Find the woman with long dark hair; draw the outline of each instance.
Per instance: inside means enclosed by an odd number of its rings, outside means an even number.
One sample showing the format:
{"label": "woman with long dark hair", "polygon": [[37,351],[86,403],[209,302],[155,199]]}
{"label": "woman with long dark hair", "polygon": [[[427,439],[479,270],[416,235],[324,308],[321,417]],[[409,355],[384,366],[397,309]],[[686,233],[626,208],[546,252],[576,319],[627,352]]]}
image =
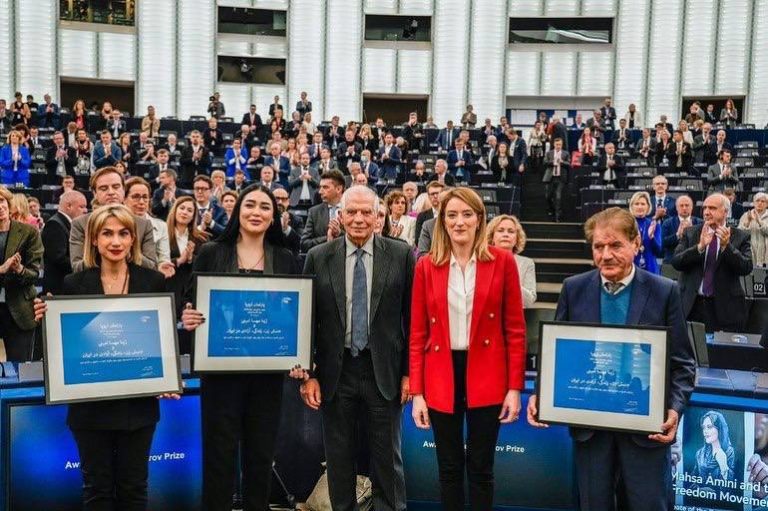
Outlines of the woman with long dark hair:
{"label": "woman with long dark hair", "polygon": [[[201,398],[203,433],[203,508],[209,511],[231,511],[236,471],[236,456],[240,445],[244,487],[243,492],[244,510],[265,510],[269,508],[271,470],[282,404],[283,374],[234,374],[204,375],[201,379]],[[226,228],[217,241],[208,243],[203,246],[193,264],[194,272],[263,275],[300,273],[298,262],[285,246],[280,214],[275,198],[268,189],[255,183],[243,190],[238,199]],[[184,328],[192,332],[206,319],[188,303],[181,316]]]}

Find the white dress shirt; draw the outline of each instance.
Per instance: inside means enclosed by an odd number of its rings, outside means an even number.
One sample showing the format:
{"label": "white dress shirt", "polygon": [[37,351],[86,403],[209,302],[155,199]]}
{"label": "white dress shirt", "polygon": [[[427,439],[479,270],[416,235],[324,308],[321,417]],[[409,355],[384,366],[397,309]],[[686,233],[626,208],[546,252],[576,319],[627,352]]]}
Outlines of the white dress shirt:
{"label": "white dress shirt", "polygon": [[178,252],[181,254],[183,253],[187,246],[189,241],[189,233],[186,228],[182,233],[176,232],[176,243]]}
{"label": "white dress shirt", "polygon": [[[622,291],[628,287],[634,278],[636,273],[635,269],[635,265],[633,264],[629,275],[619,281],[623,286],[618,289],[617,293]],[[601,275],[601,284],[605,290],[605,285],[608,280]]]}
{"label": "white dress shirt", "polygon": [[[358,248],[345,236],[346,253],[345,266],[345,291],[346,315],[345,348],[351,348],[352,326],[352,301],[353,289],[354,269],[356,262],[356,257],[355,252]],[[366,273],[366,285],[367,295],[368,317],[369,325],[371,320],[370,315],[372,283],[374,237],[372,235],[362,247],[364,254],[362,258]]]}
{"label": "white dress shirt", "polygon": [[469,348],[476,275],[476,258],[473,254],[463,271],[452,253],[450,261],[447,298],[448,296],[448,307],[450,342],[452,350],[465,350]]}

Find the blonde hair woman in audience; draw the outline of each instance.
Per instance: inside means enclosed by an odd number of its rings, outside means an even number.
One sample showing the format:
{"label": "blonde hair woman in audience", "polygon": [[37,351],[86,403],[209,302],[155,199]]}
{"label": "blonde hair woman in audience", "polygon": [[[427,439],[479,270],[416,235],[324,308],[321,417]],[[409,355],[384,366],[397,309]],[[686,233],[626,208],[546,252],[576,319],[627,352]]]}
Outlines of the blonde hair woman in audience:
{"label": "blonde hair woman in audience", "polygon": [[680,120],[678,124],[678,128],[682,133],[683,137],[683,141],[689,143],[692,147],[693,143],[693,133],[689,129],[687,122],[684,120]]}
{"label": "blonde hair woman in audience", "polygon": [[768,194],[761,192],[754,194],[753,201],[754,208],[744,213],[739,221],[738,228],[749,231],[753,264],[763,266],[768,265]]}
{"label": "blonde hair woman in audience", "polygon": [[12,196],[10,207],[10,214],[12,220],[32,226],[40,230],[42,229],[42,224],[39,218],[34,217],[31,213],[27,196],[25,194],[17,193]]}
{"label": "blonde hair woman in audience", "polygon": [[315,123],[312,122],[312,117],[311,112],[306,112],[304,115],[302,124],[306,129],[309,134],[314,134],[314,133],[317,129]]}
{"label": "blonde hair woman in audience", "polygon": [[397,190],[391,192],[385,197],[385,201],[389,215],[390,228],[389,233],[392,237],[398,238],[406,241],[409,245],[414,246],[415,242],[415,218],[411,217],[407,215],[408,207],[408,202],[406,197],[401,191]]}
{"label": "blonde hair woman in audience", "polygon": [[526,246],[527,237],[520,222],[515,216],[507,215],[500,215],[493,218],[488,225],[488,241],[489,245],[512,251],[518,267],[524,308],[531,308],[536,301],[537,297],[535,266],[533,259],[520,255]]}
{"label": "blonde hair woman in audience", "polygon": [[297,146],[297,142],[296,138],[289,138],[287,141],[287,145],[284,151],[282,151],[281,155],[289,158],[291,166],[297,166],[299,163],[299,152]]}
{"label": "blonde hair woman in audience", "polygon": [[224,193],[231,190],[226,186],[226,175],[224,171],[216,170],[211,173],[211,180],[213,184],[212,189],[212,195],[219,203],[221,198]]}
{"label": "blonde hair woman in audience", "polygon": [[71,118],[74,123],[78,129],[86,129],[86,109],[85,102],[81,99],[77,99],[74,104],[71,111]]}

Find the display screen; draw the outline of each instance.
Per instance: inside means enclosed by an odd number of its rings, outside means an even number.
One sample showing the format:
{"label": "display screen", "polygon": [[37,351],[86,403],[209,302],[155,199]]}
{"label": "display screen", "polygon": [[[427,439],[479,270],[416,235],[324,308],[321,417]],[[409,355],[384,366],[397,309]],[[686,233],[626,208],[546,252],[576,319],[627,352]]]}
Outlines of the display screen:
{"label": "display screen", "polygon": [[[78,451],[72,435],[66,424],[67,405],[47,406],[40,404],[10,404],[8,412],[9,440],[7,509],[15,511],[39,511],[43,510],[78,511],[82,508],[81,501],[82,476],[80,471]],[[200,509],[202,484],[200,400],[198,395],[187,395],[178,401],[162,400],[161,405],[161,419],[157,426],[151,450],[149,466],[149,509],[168,511],[195,511]]]}

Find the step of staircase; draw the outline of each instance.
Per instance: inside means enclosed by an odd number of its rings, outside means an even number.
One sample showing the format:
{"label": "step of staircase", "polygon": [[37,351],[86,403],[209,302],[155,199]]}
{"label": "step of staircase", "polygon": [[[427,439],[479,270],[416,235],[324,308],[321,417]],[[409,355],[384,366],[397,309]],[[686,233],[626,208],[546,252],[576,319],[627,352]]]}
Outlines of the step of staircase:
{"label": "step of staircase", "polygon": [[537,305],[539,302],[550,303],[557,303],[562,286],[562,283],[537,282]]}
{"label": "step of staircase", "polygon": [[560,283],[568,277],[573,275],[591,270],[593,267],[591,259],[555,258],[541,258],[535,257],[534,260],[536,267],[537,282],[546,283]]}
{"label": "step of staircase", "polygon": [[550,237],[552,238],[528,238],[524,252],[525,256],[534,258],[539,257],[574,258],[574,259],[590,257],[589,248],[585,241],[573,239]]}
{"label": "step of staircase", "polygon": [[525,221],[521,223],[528,238],[537,238],[535,239],[550,238],[579,240],[584,241],[583,224],[572,222],[562,222],[558,223],[552,222],[545,222]]}

